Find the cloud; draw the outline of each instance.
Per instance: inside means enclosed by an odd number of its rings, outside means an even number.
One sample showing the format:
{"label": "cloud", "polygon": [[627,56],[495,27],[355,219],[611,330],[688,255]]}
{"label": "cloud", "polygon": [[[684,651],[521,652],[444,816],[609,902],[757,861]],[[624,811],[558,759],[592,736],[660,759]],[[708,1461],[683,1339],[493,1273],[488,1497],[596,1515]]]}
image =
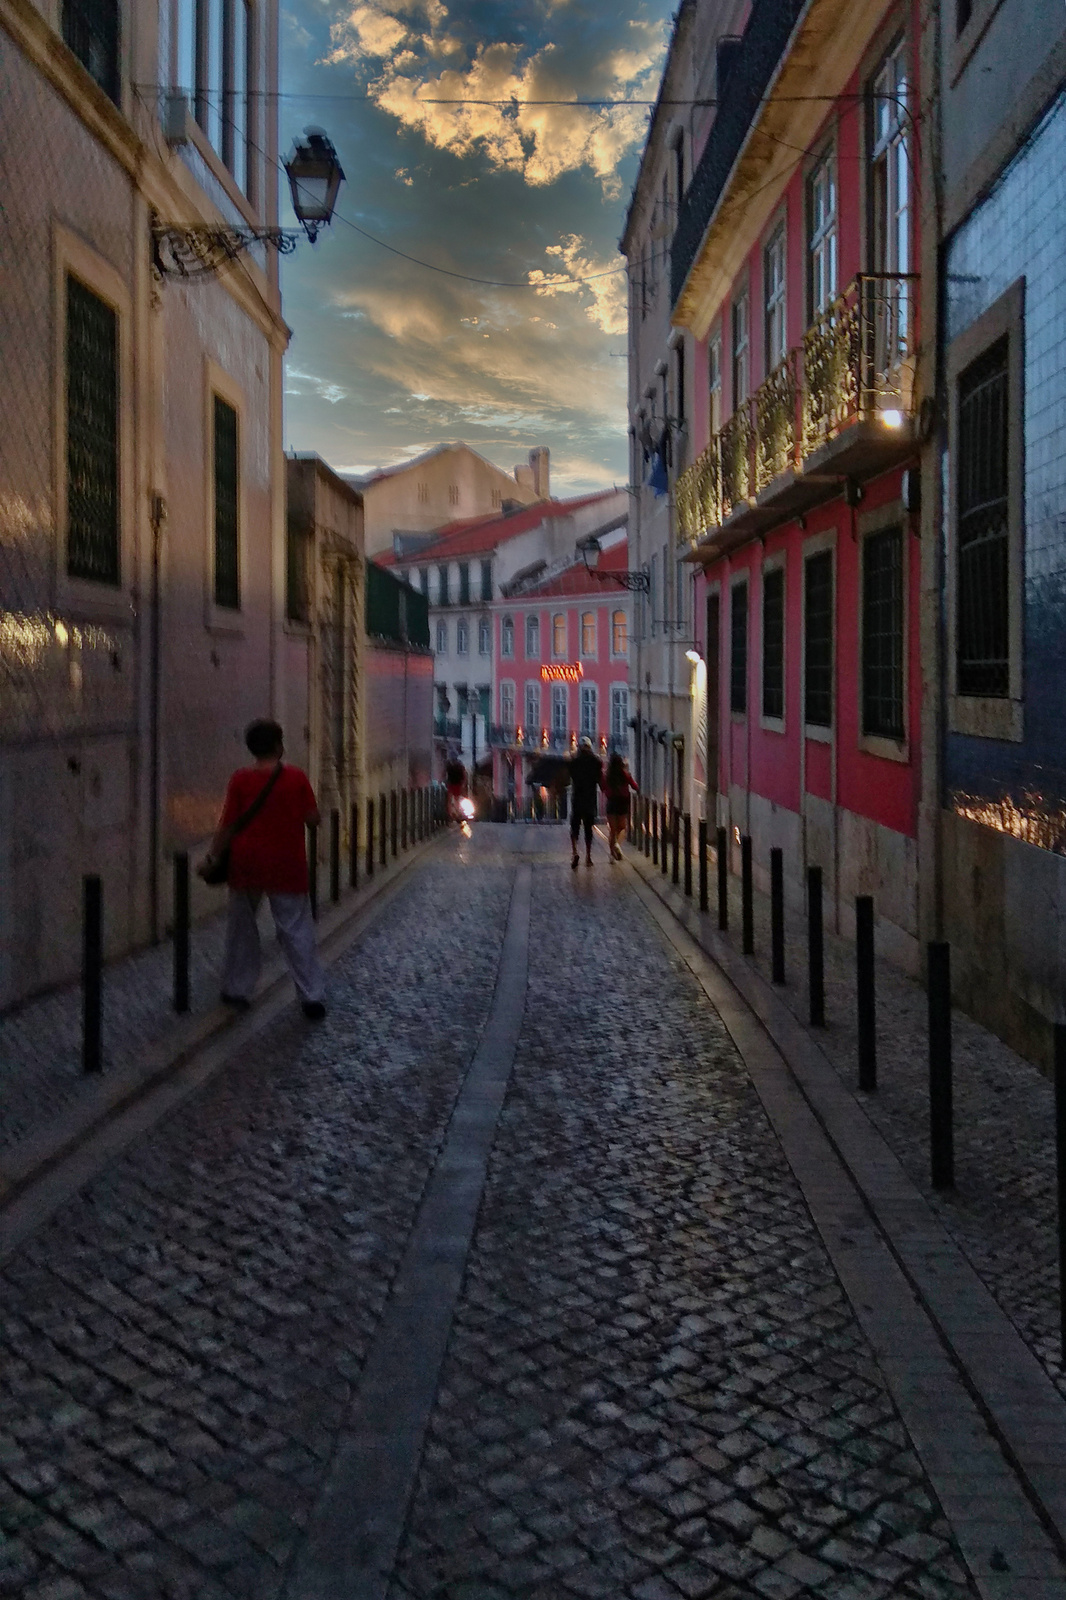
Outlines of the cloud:
{"label": "cloud", "polygon": [[418,132],[428,144],[462,158],[478,153],[494,169],[519,173],[530,187],[549,186],[566,173],[587,168],[609,198],[620,195],[619,161],[639,144],[645,123],[644,108],[634,106],[592,108],[535,102],[645,97],[653,88],[665,45],[661,19],[630,18],[626,40],[601,49],[562,50],[551,39],[535,49],[506,38],[465,44],[450,28],[449,13],[440,0],[365,0],[331,23],[328,65],[350,64],[364,77],[368,96],[404,128]]}
{"label": "cloud", "polygon": [[584,241],[579,235],[570,234],[560,244],[546,247],[546,254],[558,257],[565,276],[533,268],[528,275],[530,283],[536,285],[538,295],[550,297],[561,294],[578,294],[586,299],[585,312],[589,319],[605,334],[625,334],[627,327],[626,276],[611,263],[597,259],[584,251]]}

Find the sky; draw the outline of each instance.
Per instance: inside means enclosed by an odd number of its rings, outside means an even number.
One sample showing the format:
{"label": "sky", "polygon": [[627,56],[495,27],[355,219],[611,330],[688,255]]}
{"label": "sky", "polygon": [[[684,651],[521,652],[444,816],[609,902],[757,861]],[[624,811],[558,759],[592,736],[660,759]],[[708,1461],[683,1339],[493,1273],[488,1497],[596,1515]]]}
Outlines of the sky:
{"label": "sky", "polygon": [[[508,471],[538,444],[551,449],[553,494],[574,494],[627,480],[625,278],[617,245],[648,122],[644,106],[594,110],[522,104],[533,100],[654,99],[665,52],[671,0],[282,0],[282,151],[308,124],[323,128],[335,145],[346,175],[332,227],[282,261],[283,313],[293,331],[286,367],[285,438],[287,449],[315,451],[340,472],[362,472],[403,461],[440,441],[460,438]],[[512,286],[490,287],[413,264],[365,238],[356,228],[435,267]],[[466,101],[460,106],[426,104],[430,99]],[[476,100],[507,101],[506,107],[470,104]]]}

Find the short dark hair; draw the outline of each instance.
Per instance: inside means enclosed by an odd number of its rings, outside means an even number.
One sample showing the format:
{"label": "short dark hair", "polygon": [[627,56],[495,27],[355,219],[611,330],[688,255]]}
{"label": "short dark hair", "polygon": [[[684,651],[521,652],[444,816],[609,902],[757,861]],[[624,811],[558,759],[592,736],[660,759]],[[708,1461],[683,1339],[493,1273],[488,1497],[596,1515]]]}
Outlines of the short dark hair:
{"label": "short dark hair", "polygon": [[257,719],[248,725],[245,731],[245,742],[251,754],[259,760],[276,753],[283,746],[283,729],[277,722],[269,719]]}

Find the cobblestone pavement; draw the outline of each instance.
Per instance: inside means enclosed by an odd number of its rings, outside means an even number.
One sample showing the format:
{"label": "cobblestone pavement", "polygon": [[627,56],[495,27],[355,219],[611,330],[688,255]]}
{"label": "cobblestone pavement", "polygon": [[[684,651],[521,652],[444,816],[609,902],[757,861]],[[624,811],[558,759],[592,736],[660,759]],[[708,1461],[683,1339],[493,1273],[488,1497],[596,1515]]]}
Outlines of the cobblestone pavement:
{"label": "cobblestone pavement", "polygon": [[[885,960],[877,964],[878,1089],[875,1095],[860,1096],[868,1116],[1066,1399],[1059,1329],[1053,1086],[1039,1071],[962,1011],[953,1011],[955,1191],[933,1191],[929,1173],[927,999],[922,986]],[[855,944],[827,932],[825,937],[826,1027],[817,1033],[820,1045],[848,1088],[857,1091]],[[787,917],[786,987],[775,991],[805,1024],[807,1017],[806,927],[798,917]],[[751,959],[764,978],[770,980],[770,920],[768,896],[754,895],[756,955]],[[739,880],[731,877],[730,940],[740,950],[741,906]]]}
{"label": "cobblestone pavement", "polygon": [[390,1595],[456,1600],[598,1596],[656,1600],[710,1596],[957,1597],[972,1593],[937,1505],[740,1060],[685,968],[660,942],[642,909],[602,859],[598,871],[573,878],[566,861],[536,870],[527,1013],[416,1492]]}
{"label": "cobblestone pavement", "polygon": [[270,1600],[309,1510],[491,997],[513,873],[490,865],[473,875],[453,863],[429,860],[331,974],[331,1016],[316,1029],[295,1018],[284,1023],[90,1186],[10,1260],[0,1282],[0,1347],[6,1396],[0,1433],[0,1594],[44,1600],[246,1596]]}
{"label": "cobblestone pavement", "polygon": [[[35,999],[0,1018],[0,1150],[11,1145],[56,1117],[81,1092],[86,1081],[81,1070],[81,992],[74,984]],[[105,1067],[114,1069],[129,1065],[174,1028],[175,1014],[172,1009],[172,944],[168,941],[105,968],[103,997]],[[192,928],[190,944],[190,1014],[201,1015],[217,1002],[225,922],[221,912]],[[263,907],[264,955],[269,960],[275,946],[269,912]]]}

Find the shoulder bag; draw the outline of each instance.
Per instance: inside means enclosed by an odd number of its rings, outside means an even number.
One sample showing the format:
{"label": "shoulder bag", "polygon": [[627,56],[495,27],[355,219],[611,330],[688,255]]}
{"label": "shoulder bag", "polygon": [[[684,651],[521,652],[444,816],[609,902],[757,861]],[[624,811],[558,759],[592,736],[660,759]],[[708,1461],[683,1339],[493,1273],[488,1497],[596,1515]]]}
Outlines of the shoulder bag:
{"label": "shoulder bag", "polygon": [[198,870],[198,874],[206,884],[213,886],[223,885],[227,882],[230,862],[230,848],[234,837],[250,824],[261,810],[280,775],[283,763],[278,762],[266,784],[255,799],[228,828],[224,844],[217,855],[207,857]]}

